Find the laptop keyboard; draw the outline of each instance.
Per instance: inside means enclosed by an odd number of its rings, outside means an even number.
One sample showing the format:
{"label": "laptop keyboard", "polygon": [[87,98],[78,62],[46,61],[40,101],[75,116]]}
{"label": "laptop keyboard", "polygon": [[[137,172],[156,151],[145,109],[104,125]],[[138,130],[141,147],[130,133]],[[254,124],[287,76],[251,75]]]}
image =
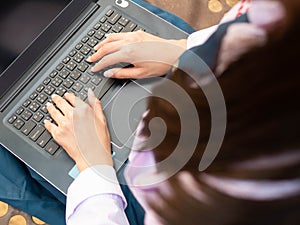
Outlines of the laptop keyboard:
{"label": "laptop keyboard", "polygon": [[67,92],[72,92],[86,102],[88,88],[95,90],[100,86],[102,87],[100,93],[97,93],[99,98],[107,91],[112,84],[111,80],[95,74],[89,71],[91,65],[85,59],[93,53],[93,49],[101,40],[105,39],[105,34],[109,33],[130,32],[145,29],[140,26],[123,15],[115,9],[109,9],[101,19],[95,23],[92,29],[90,29],[74,47],[56,67],[28,97],[10,117],[8,123],[38,145],[42,149],[48,154],[53,156],[59,152],[60,147],[53,139],[51,135],[45,128],[43,122],[46,119],[52,120],[50,117],[46,108],[46,103],[51,100],[51,95],[56,94],[62,96]]}

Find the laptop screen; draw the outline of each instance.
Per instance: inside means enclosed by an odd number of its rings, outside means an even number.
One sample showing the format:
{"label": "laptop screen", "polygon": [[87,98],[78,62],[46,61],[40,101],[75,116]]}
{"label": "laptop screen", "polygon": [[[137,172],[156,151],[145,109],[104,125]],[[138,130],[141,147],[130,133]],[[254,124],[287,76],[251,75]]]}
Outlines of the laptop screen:
{"label": "laptop screen", "polygon": [[0,75],[14,60],[35,38],[55,17],[71,0],[11,0],[4,3],[0,9],[0,53]]}
{"label": "laptop screen", "polygon": [[[45,38],[39,42],[38,46],[33,47],[27,54],[23,54],[27,48],[57,16],[72,0],[11,0],[1,5],[0,12],[0,33],[1,31],[0,39],[0,106],[2,111],[5,100],[3,97],[10,89],[12,85],[16,83],[22,76],[24,72],[33,61],[33,59],[39,56],[41,50],[36,49],[45,49],[45,47],[48,42]],[[68,21],[68,18],[64,18],[63,22],[60,20],[61,29],[65,29],[63,23]],[[18,61],[12,69],[10,66],[14,61]],[[86,2],[91,0],[76,0],[76,2]],[[55,38],[48,34],[49,40]],[[18,57],[22,55],[22,61]],[[44,42],[44,46],[40,43]]]}

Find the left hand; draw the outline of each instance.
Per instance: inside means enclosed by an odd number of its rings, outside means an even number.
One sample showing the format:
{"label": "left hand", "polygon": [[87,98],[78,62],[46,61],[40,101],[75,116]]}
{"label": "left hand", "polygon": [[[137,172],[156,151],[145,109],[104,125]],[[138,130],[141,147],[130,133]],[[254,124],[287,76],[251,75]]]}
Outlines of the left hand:
{"label": "left hand", "polygon": [[57,143],[61,145],[76,163],[80,172],[87,168],[96,165],[103,164],[112,166],[113,163],[111,155],[110,136],[107,128],[105,115],[104,116],[100,102],[90,89],[88,92],[88,104],[85,103],[73,94],[66,93],[65,99],[57,95],[52,96],[52,101],[56,104],[56,108],[52,103],[47,103],[47,109],[52,118],[57,124],[52,123],[48,120],[45,120],[45,127],[50,132]]}

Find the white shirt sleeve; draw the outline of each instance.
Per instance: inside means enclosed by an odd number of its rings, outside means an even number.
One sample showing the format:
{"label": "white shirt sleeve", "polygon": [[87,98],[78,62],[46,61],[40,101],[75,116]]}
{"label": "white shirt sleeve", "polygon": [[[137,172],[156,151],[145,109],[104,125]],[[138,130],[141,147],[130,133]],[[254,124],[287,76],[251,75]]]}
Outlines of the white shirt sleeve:
{"label": "white shirt sleeve", "polygon": [[115,170],[111,166],[100,165],[84,170],[74,181],[68,189],[66,212],[66,221],[68,225],[80,225],[84,224],[95,225],[110,225],[112,224],[125,225],[129,224],[124,210],[126,207],[126,200],[122,192],[116,176]]}

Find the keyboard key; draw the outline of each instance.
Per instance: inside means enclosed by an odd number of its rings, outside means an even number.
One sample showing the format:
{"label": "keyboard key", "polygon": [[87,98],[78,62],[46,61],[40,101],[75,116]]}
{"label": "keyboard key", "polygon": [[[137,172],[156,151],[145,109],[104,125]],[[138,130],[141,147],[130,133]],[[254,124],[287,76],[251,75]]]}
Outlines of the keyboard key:
{"label": "keyboard key", "polygon": [[74,83],[75,82],[70,79],[68,77],[63,83],[63,84],[66,88],[70,88]]}
{"label": "keyboard key", "polygon": [[51,138],[51,135],[46,129],[40,137],[39,137],[37,141],[36,141],[39,146],[43,148],[44,148]]}
{"label": "keyboard key", "polygon": [[19,107],[15,113],[18,115],[22,115],[21,114],[24,110],[24,108],[23,107]]}
{"label": "keyboard key", "polygon": [[33,121],[29,120],[31,121],[29,121],[25,124],[21,130],[21,132],[27,136],[32,131],[36,125]]}
{"label": "keyboard key", "polygon": [[32,141],[36,141],[41,135],[45,130],[45,128],[41,125],[39,125],[33,129],[29,136]]}
{"label": "keyboard key", "polygon": [[89,87],[92,91],[93,90],[95,89],[95,86],[90,83],[86,85],[84,89],[85,92],[88,92]]}
{"label": "keyboard key", "polygon": [[90,39],[88,38],[90,37],[87,36],[83,37],[81,41],[84,43],[85,43]]}
{"label": "keyboard key", "polygon": [[46,115],[48,112],[46,105],[44,105],[41,109],[41,111],[45,113]]}
{"label": "keyboard key", "polygon": [[69,54],[69,56],[73,57],[77,52],[76,50],[72,50]]}
{"label": "keyboard key", "polygon": [[66,57],[62,60],[63,63],[66,64],[72,59],[68,56]]}
{"label": "keyboard key", "polygon": [[95,30],[91,30],[86,34],[91,37],[95,34]]}
{"label": "keyboard key", "polygon": [[130,32],[134,31],[134,30],[137,26],[138,25],[133,22],[131,20],[125,27],[123,30],[123,32]]}
{"label": "keyboard key", "polygon": [[97,45],[98,43],[98,41],[96,39],[92,38],[86,43],[91,47],[93,47]]}
{"label": "keyboard key", "polygon": [[29,107],[30,110],[34,112],[36,112],[40,107],[40,105],[38,103],[34,102],[32,102]]}
{"label": "keyboard key", "polygon": [[70,69],[68,70],[73,71],[76,67],[77,66],[76,63],[75,63],[72,61],[71,61],[66,65],[67,69]]}
{"label": "keyboard key", "polygon": [[54,71],[51,72],[49,76],[50,78],[54,78],[58,73],[58,72],[54,70]]}
{"label": "keyboard key", "polygon": [[84,59],[84,56],[79,53],[78,53],[74,56],[73,60],[74,58],[74,62],[75,60],[78,64],[79,63]]}
{"label": "keyboard key", "polygon": [[45,90],[44,92],[50,96],[54,93],[55,89],[53,86],[49,85],[48,85]]}
{"label": "keyboard key", "polygon": [[49,154],[54,155],[57,151],[59,149],[59,145],[52,140],[46,145],[45,149]]}
{"label": "keyboard key", "polygon": [[56,68],[56,70],[61,71],[63,68],[64,66],[61,62]]}
{"label": "keyboard key", "polygon": [[8,119],[8,123],[13,124],[17,118],[17,117],[18,116],[14,115],[12,116]]}
{"label": "keyboard key", "polygon": [[52,78],[47,77],[43,82],[44,85],[46,85],[50,83],[51,79]]}
{"label": "keyboard key", "polygon": [[83,86],[81,83],[77,82],[73,85],[72,89],[77,92],[80,92],[82,90]]}
{"label": "keyboard key", "polygon": [[22,104],[24,107],[28,107],[30,105],[31,101],[29,99],[27,100]]}
{"label": "keyboard key", "polygon": [[51,84],[55,86],[56,87],[60,86],[60,85],[63,81],[61,78],[57,77],[56,77],[52,80]]}
{"label": "keyboard key", "polygon": [[34,92],[28,97],[32,100],[33,100],[39,95],[35,92]]}
{"label": "keyboard key", "polygon": [[112,30],[117,33],[121,32],[123,28],[122,26],[117,24],[118,25],[114,25]]}
{"label": "keyboard key", "polygon": [[55,93],[60,96],[62,97],[67,91],[65,88],[61,87],[59,87],[56,91]]}
{"label": "keyboard key", "polygon": [[98,83],[100,83],[102,79],[98,76],[94,76],[92,80],[91,81],[93,84],[98,85],[100,84]]}
{"label": "keyboard key", "polygon": [[80,51],[82,54],[87,55],[88,55],[91,50],[92,49],[86,46],[84,46]]}
{"label": "keyboard key", "polygon": [[89,64],[87,64],[83,62],[78,65],[78,70],[82,71],[80,72],[85,72],[89,66],[87,65]]}
{"label": "keyboard key", "polygon": [[114,10],[110,9],[106,12],[106,14],[105,15],[109,17],[114,13]]}
{"label": "keyboard key", "polygon": [[82,48],[83,44],[82,43],[78,43],[75,47],[75,49],[80,50]]}
{"label": "keyboard key", "polygon": [[117,23],[117,21],[121,18],[121,14],[120,14],[116,12],[114,12],[110,17],[108,20],[109,23],[113,25]]}
{"label": "keyboard key", "polygon": [[72,72],[71,71],[70,77],[75,80],[77,80],[81,75],[82,74],[78,71],[76,70]]}
{"label": "keyboard key", "polygon": [[46,95],[42,93],[37,97],[37,101],[42,104],[48,99],[47,95]]}
{"label": "keyboard key", "polygon": [[105,34],[103,32],[99,31],[97,31],[95,35],[93,36],[99,40],[101,40],[104,36]]}
{"label": "keyboard key", "polygon": [[106,22],[107,18],[105,17],[103,17],[98,21],[103,24],[104,23]]}
{"label": "keyboard key", "polygon": [[128,19],[124,17],[123,17],[117,22],[120,24],[124,27],[129,23],[129,19]]}
{"label": "keyboard key", "polygon": [[98,30],[101,26],[101,24],[100,23],[96,23],[93,28],[96,30]]}
{"label": "keyboard key", "polygon": [[43,86],[45,85],[39,85],[37,89],[35,90],[38,92],[39,92],[43,91],[45,87]]}
{"label": "keyboard key", "polygon": [[20,130],[23,126],[25,124],[24,121],[20,120],[22,119],[17,119],[14,123],[14,125],[13,125],[16,129]]}
{"label": "keyboard key", "polygon": [[31,117],[33,115],[29,110],[25,110],[22,114],[21,116],[24,120],[28,121]]}
{"label": "keyboard key", "polygon": [[80,81],[84,83],[84,84],[89,83],[87,82],[91,79],[90,78],[88,75],[84,74],[80,77]]}
{"label": "keyboard key", "polygon": [[64,69],[59,73],[59,76],[63,78],[64,79],[66,79],[70,73],[68,70]]}
{"label": "keyboard key", "polygon": [[40,122],[44,117],[44,115],[42,113],[38,112],[37,112],[33,115],[33,119],[37,122]]}
{"label": "keyboard key", "polygon": [[101,26],[101,30],[102,30],[107,33],[111,28],[112,26],[108,24],[103,24],[105,25]]}

